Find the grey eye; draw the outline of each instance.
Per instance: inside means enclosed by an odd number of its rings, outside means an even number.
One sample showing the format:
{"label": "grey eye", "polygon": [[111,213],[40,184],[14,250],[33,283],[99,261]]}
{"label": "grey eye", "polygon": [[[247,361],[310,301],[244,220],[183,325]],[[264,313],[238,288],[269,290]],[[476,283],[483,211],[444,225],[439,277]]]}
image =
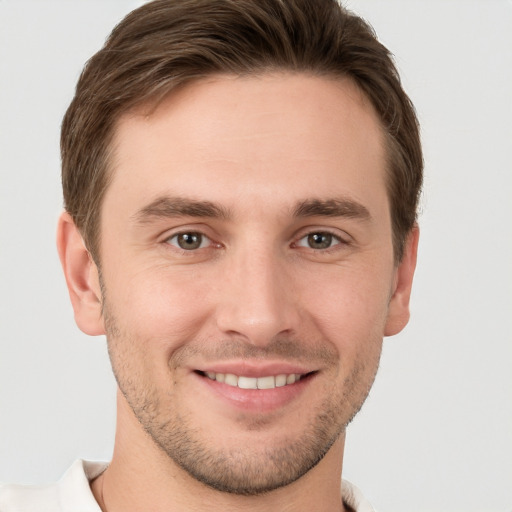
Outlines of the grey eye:
{"label": "grey eye", "polygon": [[194,250],[199,249],[205,247],[209,245],[210,241],[206,236],[201,233],[197,232],[186,232],[177,234],[168,239],[168,243],[177,247],[184,250]]}
{"label": "grey eye", "polygon": [[307,236],[307,238],[309,247],[316,249],[325,249],[330,247],[332,243],[333,237],[330,233],[314,233]]}
{"label": "grey eye", "polygon": [[297,245],[301,247],[306,247],[312,249],[319,250],[323,250],[331,248],[331,247],[340,243],[340,239],[334,235],[330,233],[326,232],[314,232],[305,236],[298,241]]}

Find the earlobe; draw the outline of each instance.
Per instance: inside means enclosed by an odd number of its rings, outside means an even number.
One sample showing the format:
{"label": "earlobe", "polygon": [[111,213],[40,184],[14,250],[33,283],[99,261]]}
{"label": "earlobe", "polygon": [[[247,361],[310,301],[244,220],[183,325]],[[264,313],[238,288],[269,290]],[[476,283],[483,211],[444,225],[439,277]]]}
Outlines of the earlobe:
{"label": "earlobe", "polygon": [[409,309],[410,298],[414,274],[416,266],[419,235],[419,228],[416,224],[409,234],[405,245],[403,257],[396,270],[395,284],[388,310],[388,315],[384,332],[384,336],[391,336],[399,333],[408,323],[410,314]]}
{"label": "earlobe", "polygon": [[59,218],[57,230],[57,247],[74,312],[75,320],[79,328],[88,335],[100,335],[105,333],[102,315],[101,291],[97,267],[84,244],[81,234],[70,216],[67,212],[63,212]]}

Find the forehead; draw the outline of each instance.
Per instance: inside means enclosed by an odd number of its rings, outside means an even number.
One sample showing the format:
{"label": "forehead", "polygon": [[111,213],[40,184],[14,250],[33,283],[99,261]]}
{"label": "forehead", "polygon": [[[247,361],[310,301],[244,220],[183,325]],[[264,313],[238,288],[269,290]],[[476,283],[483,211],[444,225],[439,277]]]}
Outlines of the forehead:
{"label": "forehead", "polygon": [[366,97],[351,80],[310,76],[303,74],[280,73],[249,77],[215,76],[190,84],[172,93],[155,108],[140,107],[122,116],[117,124],[114,138],[113,177],[105,200],[134,205],[140,201],[153,199],[164,194],[204,198],[225,203],[236,202],[237,198],[244,197],[246,206],[252,203],[260,204],[262,200],[275,203],[294,202],[301,196],[322,196],[332,194],[333,183],[340,183],[340,193],[354,195],[371,192],[370,183],[381,195],[385,188],[385,165],[383,135],[377,116]]}

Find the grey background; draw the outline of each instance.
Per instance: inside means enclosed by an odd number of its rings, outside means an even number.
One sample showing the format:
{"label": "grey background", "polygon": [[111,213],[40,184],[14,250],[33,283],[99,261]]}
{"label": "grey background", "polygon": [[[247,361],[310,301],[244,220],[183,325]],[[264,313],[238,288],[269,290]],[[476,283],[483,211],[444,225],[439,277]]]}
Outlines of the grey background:
{"label": "grey background", "polygon": [[[394,52],[406,88],[416,105],[422,125],[426,164],[426,182],[422,205],[420,254],[413,298],[411,323],[401,335],[386,340],[379,376],[364,409],[349,428],[343,476],[357,484],[381,512],[462,511],[512,511],[512,222],[512,2],[504,0],[447,0],[443,1],[351,0],[346,4],[371,22],[383,42]],[[103,338],[88,338],[76,328],[55,249],[55,225],[61,206],[58,142],[60,122],[84,62],[101,44],[115,23],[141,1],[54,1],[0,0],[0,480],[40,484],[57,479],[75,458],[109,459],[113,443],[115,389]]]}

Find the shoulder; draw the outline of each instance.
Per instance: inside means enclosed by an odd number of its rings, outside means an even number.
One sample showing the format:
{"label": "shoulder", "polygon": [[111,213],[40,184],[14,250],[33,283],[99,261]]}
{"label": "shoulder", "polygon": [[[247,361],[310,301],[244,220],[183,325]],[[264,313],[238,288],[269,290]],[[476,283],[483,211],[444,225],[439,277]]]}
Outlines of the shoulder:
{"label": "shoulder", "polygon": [[58,495],[56,484],[40,486],[29,486],[8,484],[6,485],[0,485],[0,512],[30,512],[39,510],[52,511],[60,511]]}
{"label": "shoulder", "polygon": [[46,485],[36,486],[31,486],[8,484],[0,485],[0,512],[101,512],[90,490],[89,481],[97,476],[106,468],[106,464],[77,460],[58,482]]}

